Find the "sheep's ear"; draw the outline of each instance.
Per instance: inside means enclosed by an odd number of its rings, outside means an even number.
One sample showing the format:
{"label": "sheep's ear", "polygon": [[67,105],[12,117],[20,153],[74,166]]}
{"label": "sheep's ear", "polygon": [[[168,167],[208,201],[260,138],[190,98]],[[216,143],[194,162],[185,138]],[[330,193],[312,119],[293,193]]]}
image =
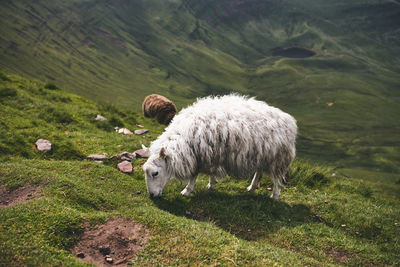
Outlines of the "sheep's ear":
{"label": "sheep's ear", "polygon": [[160,158],[164,158],[162,159],[166,158],[165,148],[163,147],[162,147],[159,154]]}

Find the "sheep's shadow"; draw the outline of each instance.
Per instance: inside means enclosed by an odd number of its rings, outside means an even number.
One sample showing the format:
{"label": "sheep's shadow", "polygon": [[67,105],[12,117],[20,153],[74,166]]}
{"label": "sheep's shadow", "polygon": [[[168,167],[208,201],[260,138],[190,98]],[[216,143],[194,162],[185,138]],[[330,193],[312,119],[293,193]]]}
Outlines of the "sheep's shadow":
{"label": "sheep's shadow", "polygon": [[277,231],[283,227],[294,227],[305,223],[316,222],[321,222],[321,218],[312,213],[309,207],[303,204],[289,205],[283,201],[270,199],[267,194],[252,194],[247,192],[231,194],[215,191],[201,191],[192,196],[188,199],[179,195],[175,195],[171,198],[167,197],[153,200],[155,205],[159,208],[169,212],[178,216],[184,216],[191,219],[210,222],[227,231],[241,238],[248,240],[256,240],[267,237],[268,235]]}

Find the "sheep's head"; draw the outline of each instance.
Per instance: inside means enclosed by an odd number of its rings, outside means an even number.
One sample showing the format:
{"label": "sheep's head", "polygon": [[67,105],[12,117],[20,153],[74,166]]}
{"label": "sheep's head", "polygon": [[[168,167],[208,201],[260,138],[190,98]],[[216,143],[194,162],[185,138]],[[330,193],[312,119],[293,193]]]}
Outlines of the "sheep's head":
{"label": "sheep's head", "polygon": [[145,178],[147,190],[151,197],[160,197],[162,194],[164,188],[169,181],[172,177],[172,174],[168,170],[167,165],[168,157],[165,152],[165,148],[162,148],[159,154],[155,154],[150,156],[146,163],[142,166],[145,174]]}

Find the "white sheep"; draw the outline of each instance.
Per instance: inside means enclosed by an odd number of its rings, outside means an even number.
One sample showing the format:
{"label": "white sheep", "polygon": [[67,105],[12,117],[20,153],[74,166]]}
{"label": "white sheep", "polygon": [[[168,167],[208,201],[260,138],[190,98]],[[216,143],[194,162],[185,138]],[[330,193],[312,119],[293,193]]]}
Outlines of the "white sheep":
{"label": "white sheep", "polygon": [[187,196],[193,191],[195,182],[198,174],[203,173],[210,176],[207,188],[211,189],[215,186],[217,177],[223,177],[228,176],[240,178],[249,178],[254,175],[251,183],[247,190],[252,191],[259,187],[259,183],[263,172],[268,172],[274,184],[272,198],[277,199],[280,194],[280,190],[287,181],[289,167],[295,156],[295,142],[297,131],[296,121],[293,117],[277,108],[269,106],[264,102],[243,96],[232,94],[224,96],[208,97],[199,99],[192,105],[182,110],[174,118],[163,134],[150,144],[150,157],[143,166],[147,188],[150,196],[158,197],[162,195],[163,189],[171,178],[175,176],[178,180],[188,180],[188,184],[180,194]]}

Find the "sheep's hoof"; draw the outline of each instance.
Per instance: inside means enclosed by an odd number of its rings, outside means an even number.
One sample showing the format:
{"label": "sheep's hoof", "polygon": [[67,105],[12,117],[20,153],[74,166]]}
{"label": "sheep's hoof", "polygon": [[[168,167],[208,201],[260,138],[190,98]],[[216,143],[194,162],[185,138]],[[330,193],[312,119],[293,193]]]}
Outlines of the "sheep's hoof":
{"label": "sheep's hoof", "polygon": [[215,185],[210,184],[209,182],[208,185],[205,187],[209,190],[213,190]]}
{"label": "sheep's hoof", "polygon": [[276,200],[278,199],[280,195],[278,194],[271,194],[270,198]]}
{"label": "sheep's hoof", "polygon": [[256,191],[254,190],[258,188],[255,187],[254,189],[251,185],[247,187],[247,191],[249,192],[253,192]]}
{"label": "sheep's hoof", "polygon": [[184,197],[189,197],[189,196],[191,192],[192,191],[190,191],[185,188],[185,189],[181,191],[181,195],[186,196]]}

